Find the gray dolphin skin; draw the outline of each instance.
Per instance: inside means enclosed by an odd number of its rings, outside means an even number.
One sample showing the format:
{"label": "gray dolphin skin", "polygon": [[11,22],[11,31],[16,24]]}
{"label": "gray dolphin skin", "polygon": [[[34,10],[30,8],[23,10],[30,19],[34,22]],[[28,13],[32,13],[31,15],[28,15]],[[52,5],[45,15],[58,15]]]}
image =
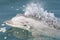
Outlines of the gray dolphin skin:
{"label": "gray dolphin skin", "polygon": [[21,15],[21,14],[16,15],[16,16],[9,20],[5,21],[6,24],[12,27],[20,28],[26,30],[30,31],[31,33],[32,31],[32,36],[34,37],[38,37],[42,34],[43,35],[52,36],[50,37],[55,37],[60,36],[60,30],[57,29],[60,28],[60,24],[59,26],[60,23],[56,20],[58,20],[54,15],[54,13],[50,13],[44,10],[39,4],[40,3],[34,4],[36,3],[31,3],[26,5],[28,6],[25,8],[25,10],[24,14]]}

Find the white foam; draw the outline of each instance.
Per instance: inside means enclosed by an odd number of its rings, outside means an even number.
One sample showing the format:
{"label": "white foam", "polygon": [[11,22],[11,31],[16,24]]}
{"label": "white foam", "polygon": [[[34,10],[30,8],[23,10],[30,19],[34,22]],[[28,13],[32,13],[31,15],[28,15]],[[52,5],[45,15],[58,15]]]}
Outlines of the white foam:
{"label": "white foam", "polygon": [[1,29],[0,27],[0,32],[4,32],[2,33],[6,32],[6,27],[2,27]]}

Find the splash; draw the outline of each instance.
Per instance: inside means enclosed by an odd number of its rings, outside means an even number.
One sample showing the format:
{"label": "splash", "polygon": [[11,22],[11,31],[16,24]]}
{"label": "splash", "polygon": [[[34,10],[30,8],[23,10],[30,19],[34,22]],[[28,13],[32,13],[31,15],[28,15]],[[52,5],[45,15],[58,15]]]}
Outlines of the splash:
{"label": "splash", "polygon": [[60,27],[60,22],[59,24],[58,20],[54,15],[54,13],[46,12],[48,11],[43,9],[45,8],[40,7],[42,6],[38,4],[40,3],[30,3],[28,4],[27,4],[25,9],[23,10],[25,10],[24,14],[19,14],[12,18],[12,19],[5,22],[6,24],[11,26],[14,27],[21,28],[32,32],[32,36],[34,37],[38,37],[37,38],[41,36],[39,35],[45,35],[49,36],[54,37],[60,36],[59,32],[60,34],[60,30],[58,30]]}
{"label": "splash", "polygon": [[6,31],[6,27],[2,27],[1,29],[0,27],[0,32],[1,32],[5,33]]}
{"label": "splash", "polygon": [[44,8],[43,8],[38,4],[31,3],[29,4],[28,4],[25,10],[24,16],[25,15],[26,16],[30,16],[38,18],[39,20],[44,22],[48,25],[52,27],[57,27],[58,29],[59,25],[59,22],[56,20],[58,20],[54,15],[54,13],[50,13],[46,11],[48,10],[44,10]]}

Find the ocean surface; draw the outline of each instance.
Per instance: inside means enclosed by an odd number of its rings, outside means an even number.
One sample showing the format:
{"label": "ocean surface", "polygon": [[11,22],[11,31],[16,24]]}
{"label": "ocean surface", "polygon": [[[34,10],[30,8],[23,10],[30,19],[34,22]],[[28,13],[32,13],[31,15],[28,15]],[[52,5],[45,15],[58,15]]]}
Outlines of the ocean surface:
{"label": "ocean surface", "polygon": [[[12,28],[10,26],[7,26],[7,25],[3,26],[3,22],[9,19],[10,19],[15,16],[16,14],[24,13],[24,10],[23,10],[26,4],[28,4],[30,2],[34,1],[34,2],[36,1],[42,4],[42,7],[49,12],[51,12],[54,13],[57,18],[60,18],[60,0],[0,0],[0,29],[1,27],[6,27],[7,31],[4,34],[3,32],[0,32],[0,40],[28,40],[28,36],[30,35],[28,31],[22,29],[18,29],[18,28]],[[45,38],[48,38],[46,40],[51,40],[52,38],[49,38],[49,37],[45,37]],[[53,40],[60,40],[59,38],[53,38]],[[17,34],[19,32],[19,34]],[[25,31],[23,32],[23,31]],[[17,33],[16,32],[17,32]],[[31,40],[31,39],[30,39]],[[33,40],[33,39],[32,39]],[[43,40],[43,39],[42,39]]]}

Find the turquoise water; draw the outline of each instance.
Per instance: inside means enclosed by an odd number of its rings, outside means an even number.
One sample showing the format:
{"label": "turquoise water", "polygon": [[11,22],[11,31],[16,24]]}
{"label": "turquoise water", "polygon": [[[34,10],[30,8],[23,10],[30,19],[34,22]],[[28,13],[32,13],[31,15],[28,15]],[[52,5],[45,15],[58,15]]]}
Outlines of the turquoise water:
{"label": "turquoise water", "polygon": [[[22,31],[24,30],[20,29],[19,30],[19,31],[15,29],[19,29],[17,28],[12,28],[6,25],[5,26],[1,26],[1,25],[4,21],[9,19],[13,17],[17,14],[20,13],[24,13],[24,11],[21,11],[24,9],[23,5],[25,5],[29,3],[29,2],[33,0],[0,0],[0,27],[6,27],[7,30],[9,30],[5,33],[0,32],[0,40],[28,40],[29,32],[25,30],[24,31],[26,32],[23,33]],[[41,3],[42,1],[44,9],[47,10],[49,11],[47,12],[51,12],[55,13],[55,16],[59,18],[60,18],[60,0],[42,0],[37,0],[37,2],[39,1]],[[56,40],[60,40],[59,38],[53,38],[45,36],[41,36],[47,38],[49,38],[45,40],[52,40],[50,39]],[[19,35],[15,33],[15,30],[17,33],[17,31],[21,33]],[[7,39],[4,39],[4,37],[7,37]],[[36,0],[34,0],[32,1],[36,1]],[[17,10],[18,9],[20,10]],[[14,30],[13,31],[13,29],[14,29]],[[12,31],[11,32],[11,30],[12,30]],[[28,34],[28,35],[27,36],[27,34]],[[43,39],[42,38],[42,40],[43,40]]]}

